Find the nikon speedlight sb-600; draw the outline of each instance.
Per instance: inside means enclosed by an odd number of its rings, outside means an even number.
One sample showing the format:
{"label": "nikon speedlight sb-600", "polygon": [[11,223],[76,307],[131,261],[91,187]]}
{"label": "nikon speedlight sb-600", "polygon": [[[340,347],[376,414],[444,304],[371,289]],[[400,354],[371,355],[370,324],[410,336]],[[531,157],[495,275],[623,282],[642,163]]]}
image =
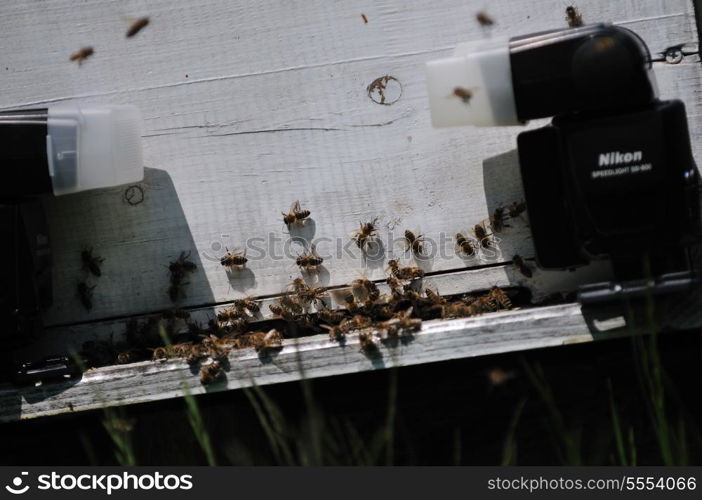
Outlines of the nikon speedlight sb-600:
{"label": "nikon speedlight sb-600", "polygon": [[[427,70],[432,119],[435,126],[478,125],[517,125],[532,119],[554,117],[550,125],[518,134],[518,153],[528,212],[539,267],[550,269],[572,268],[599,258],[611,258],[617,282],[582,287],[579,296],[584,303],[640,294],[649,289],[658,294],[687,288],[695,281],[686,247],[700,238],[699,177],[691,152],[685,108],[681,101],[659,101],[648,48],[634,32],[617,26],[601,24],[518,37],[502,42],[488,41],[459,45],[452,57],[428,63]],[[470,89],[471,100],[447,99],[458,88]]]}

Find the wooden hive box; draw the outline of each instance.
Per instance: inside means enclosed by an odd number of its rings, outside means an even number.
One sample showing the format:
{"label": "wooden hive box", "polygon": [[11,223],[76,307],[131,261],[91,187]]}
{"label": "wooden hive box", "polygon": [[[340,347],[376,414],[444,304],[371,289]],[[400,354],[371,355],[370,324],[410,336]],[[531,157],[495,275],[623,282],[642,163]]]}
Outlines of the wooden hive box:
{"label": "wooden hive box", "polygon": [[[602,263],[570,272],[535,272],[527,279],[511,265],[512,256],[535,257],[526,217],[514,219],[500,235],[494,252],[467,259],[455,253],[453,235],[487,219],[495,208],[523,199],[516,152],[516,136],[525,127],[432,129],[425,86],[424,63],[448,54],[458,42],[489,37],[506,37],[566,26],[561,0],[492,1],[488,11],[497,23],[487,30],[474,21],[480,2],[401,0],[329,3],[325,0],[253,3],[237,0],[154,1],[149,4],[92,0],[79,6],[67,0],[45,3],[3,3],[0,14],[7,21],[0,37],[4,47],[2,109],[41,107],[62,102],[135,104],[142,111],[145,180],[137,185],[45,199],[54,253],[55,303],[45,314],[46,332],[30,349],[33,357],[79,348],[86,340],[122,340],[128,320],[174,307],[168,296],[168,263],[186,251],[197,265],[180,304],[202,323],[243,295],[262,298],[262,313],[300,272],[293,259],[302,249],[292,236],[314,241],[326,260],[318,275],[320,286],[341,288],[360,276],[381,282],[390,257],[409,262],[401,242],[404,229],[416,230],[432,243],[431,258],[423,262],[426,284],[447,295],[504,286],[528,287],[534,300],[609,276],[608,266]],[[283,350],[266,363],[251,349],[232,352],[225,382],[204,388],[185,361],[144,362],[89,370],[78,380],[32,387],[0,386],[0,420],[4,421],[176,397],[186,388],[192,393],[279,382],[584,341],[601,337],[598,328],[622,335],[621,323],[594,322],[584,317],[578,304],[527,308],[463,319],[427,321],[411,343],[380,348],[380,355],[371,359],[358,350],[358,338],[350,336],[344,347],[331,342],[324,334],[286,341]],[[687,107],[694,154],[702,161],[698,35],[691,0],[652,2],[584,0],[577,4],[587,22],[610,21],[638,32],[659,59],[654,65],[662,98],[682,98]],[[89,246],[105,259],[90,313],[83,309],[73,290],[83,275],[79,252]],[[349,238],[360,222],[377,218],[383,249],[380,261],[366,261]],[[311,222],[294,235],[287,231],[280,214],[296,199],[312,211]],[[218,261],[226,250],[247,245],[249,261],[244,272],[226,273]],[[129,17],[149,16],[152,22],[133,38],[125,38]],[[96,52],[80,66],[67,60],[72,52],[90,44]],[[682,60],[662,56],[675,45],[685,48]],[[388,76],[384,103],[373,82]],[[534,121],[527,128],[541,127],[546,121]]]}

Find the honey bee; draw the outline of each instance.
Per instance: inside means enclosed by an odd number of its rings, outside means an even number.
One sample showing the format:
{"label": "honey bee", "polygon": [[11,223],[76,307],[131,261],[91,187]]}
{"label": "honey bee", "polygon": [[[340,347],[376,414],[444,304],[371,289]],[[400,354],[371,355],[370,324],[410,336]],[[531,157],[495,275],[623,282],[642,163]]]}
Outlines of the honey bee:
{"label": "honey bee", "polygon": [[288,321],[293,321],[295,317],[295,313],[284,307],[279,303],[275,304],[269,304],[269,308],[273,314],[282,318]]}
{"label": "honey bee", "polygon": [[504,207],[497,207],[494,211],[490,218],[490,223],[491,227],[494,232],[501,232],[504,228],[506,226],[504,222]]}
{"label": "honey bee", "polygon": [[93,47],[88,46],[82,48],[74,53],[70,57],[70,61],[74,61],[78,62],[79,66],[81,66],[84,60],[93,55],[94,51]]}
{"label": "honey bee", "polygon": [[485,295],[475,298],[469,305],[470,310],[471,308],[472,315],[477,314],[488,312],[492,312],[498,309],[499,304],[496,299],[496,295],[491,292]]}
{"label": "honey bee", "polygon": [[214,360],[210,363],[201,367],[199,376],[201,384],[206,385],[213,383],[225,377],[225,373],[219,361]]}
{"label": "honey bee", "polygon": [[279,299],[279,305],[285,309],[295,314],[300,314],[303,312],[304,308],[303,304],[296,298],[290,295],[282,295]]}
{"label": "honey bee", "polygon": [[241,332],[246,330],[248,326],[248,320],[245,316],[240,318],[231,319],[228,324],[231,329],[235,331]]}
{"label": "honey bee", "polygon": [[190,252],[181,252],[177,260],[170,262],[168,267],[170,274],[170,285],[168,290],[168,294],[171,302],[176,302],[181,298],[185,297],[184,287],[189,283],[183,281],[187,273],[194,272],[197,268],[196,264],[189,260]]}
{"label": "honey bee", "polygon": [[514,202],[506,206],[509,217],[514,218],[518,217],[522,213],[526,210],[527,207],[525,202]]}
{"label": "honey bee", "polygon": [[272,329],[255,340],[254,345],[256,352],[263,353],[273,350],[280,349],[283,343],[283,336],[277,329]]}
{"label": "honey bee", "polygon": [[98,256],[93,256],[93,248],[81,251],[81,257],[83,268],[87,270],[92,274],[97,277],[101,276],[101,271],[100,264],[105,260]]}
{"label": "honey bee", "polygon": [[330,325],[321,325],[322,328],[328,331],[329,340],[333,342],[337,342],[342,341],[345,337],[345,333],[341,327],[336,325],[328,326]]}
{"label": "honey bee", "polygon": [[482,11],[481,11],[476,14],[476,19],[480,25],[485,27],[494,25],[495,23],[494,19],[491,16],[486,13]]}
{"label": "honey bee", "polygon": [[368,317],[358,314],[357,314],[350,318],[345,320],[338,326],[345,332],[350,332],[356,330],[360,330],[371,326],[372,322]]}
{"label": "honey bee", "polygon": [[398,262],[394,259],[388,261],[388,267],[392,275],[399,280],[408,281],[415,279],[421,278],[424,276],[424,272],[421,268],[417,267],[410,266],[406,267],[400,267]]}
{"label": "honey bee", "polygon": [[299,255],[296,259],[296,264],[303,270],[314,270],[323,263],[323,258],[318,255],[313,247],[309,252]]}
{"label": "honey bee", "polygon": [[345,312],[340,310],[334,310],[324,309],[318,312],[318,316],[321,320],[332,325],[336,325],[342,322],[346,317]]}
{"label": "honey bee", "polygon": [[143,17],[138,19],[133,22],[129,28],[126,33],[126,38],[130,38],[134,36],[150,23],[149,17]]}
{"label": "honey bee", "polygon": [[514,255],[512,259],[513,264],[519,271],[523,275],[528,278],[531,278],[533,274],[531,269],[526,263],[523,258],[518,255]]}
{"label": "honey bee", "polygon": [[373,338],[373,334],[370,332],[360,332],[358,336],[361,351],[367,354],[377,351],[377,346]]}
{"label": "honey bee", "polygon": [[395,309],[395,304],[388,302],[385,303],[381,302],[368,303],[369,312],[367,313],[375,320],[387,320],[393,317]]}
{"label": "honey bee", "polygon": [[197,268],[196,264],[189,260],[191,252],[187,252],[183,251],[176,260],[169,263],[169,270],[173,275],[180,276],[184,276],[184,273],[189,272],[194,272]]}
{"label": "honey bee", "polygon": [[225,267],[230,269],[237,268],[243,268],[248,260],[246,257],[246,249],[243,253],[239,252],[229,252],[227,248],[227,254],[220,259],[220,264]]}
{"label": "honey bee", "polygon": [[411,250],[414,255],[421,255],[423,249],[422,245],[423,239],[422,235],[415,235],[411,230],[405,230],[404,235],[406,247],[407,250]]}
{"label": "honey bee", "polygon": [[365,294],[370,302],[376,301],[380,296],[380,291],[376,284],[372,281],[366,278],[360,278],[352,281],[351,286],[353,291],[361,292]]}
{"label": "honey bee", "polygon": [[182,358],[186,359],[190,354],[194,347],[191,342],[185,342],[177,344],[172,346],[172,351],[176,357]]}
{"label": "honey bee", "polygon": [[468,256],[473,256],[475,253],[475,249],[471,241],[466,238],[463,234],[459,232],[455,236],[456,242],[457,248],[458,246],[459,251]]}
{"label": "honey bee", "polygon": [[138,352],[133,350],[121,352],[117,354],[117,364],[127,364],[135,362],[139,359]]}
{"label": "honey bee", "polygon": [[398,279],[394,275],[387,277],[386,281],[391,291],[394,298],[398,298],[402,296],[404,292],[402,285]]}
{"label": "honey bee", "polygon": [[404,332],[415,332],[421,330],[422,320],[418,318],[412,318],[413,307],[411,307],[403,312],[399,313],[395,318],[398,320],[397,324],[400,330]]}
{"label": "honey bee", "polygon": [[463,317],[470,316],[471,314],[468,304],[458,303],[446,305],[442,310],[442,314],[441,315],[442,319],[446,319]]}
{"label": "honey bee", "polygon": [[297,278],[290,284],[289,288],[292,289],[303,304],[310,304],[317,301],[319,304],[324,305],[324,299],[327,295],[326,289],[322,287],[311,287],[301,278]]}
{"label": "honey bee", "polygon": [[166,348],[167,347],[158,347],[151,350],[153,351],[152,355],[152,360],[155,361],[165,360],[169,358],[169,354]]}
{"label": "honey bee", "polygon": [[480,244],[484,248],[488,248],[490,243],[487,231],[482,223],[480,223],[475,225],[473,230],[476,238]]}
{"label": "honey bee", "polygon": [[224,323],[245,317],[246,315],[245,311],[241,307],[234,306],[227,309],[221,311],[217,313],[217,321]]}
{"label": "honey bee", "polygon": [[196,344],[191,346],[185,357],[186,362],[191,365],[195,364],[199,362],[208,356],[207,350],[204,346],[200,344]]}
{"label": "honey bee", "polygon": [[428,299],[434,304],[444,304],[448,301],[437,292],[429,288],[425,288],[425,294]]}
{"label": "honey bee", "polygon": [[222,361],[227,359],[228,353],[231,348],[231,344],[226,341],[221,340],[214,335],[206,335],[202,340],[202,346],[206,349],[207,355],[216,361]]}
{"label": "honey bee", "polygon": [[583,26],[583,20],[582,15],[575,6],[571,6],[566,7],[565,14],[565,19],[567,22],[568,26],[572,28],[579,27]]}
{"label": "honey bee", "polygon": [[367,244],[374,240],[377,234],[377,222],[378,218],[376,217],[371,221],[364,223],[359,223],[359,230],[353,233],[352,238],[360,249],[364,250]]}
{"label": "honey bee", "polygon": [[255,314],[260,311],[260,307],[258,303],[253,299],[249,297],[242,298],[233,300],[233,306],[238,309],[247,311],[250,313]]}
{"label": "honey bee", "polygon": [[462,87],[455,87],[452,93],[452,95],[461,99],[464,104],[469,104],[474,94],[472,90]]}
{"label": "honey bee", "polygon": [[488,295],[489,299],[491,299],[494,304],[500,308],[507,309],[512,309],[512,303],[509,297],[506,292],[500,288],[494,285],[491,289]]}
{"label": "honey bee", "polygon": [[311,213],[309,210],[305,210],[301,208],[299,201],[295,201],[291,206],[291,207],[287,214],[283,212],[283,222],[289,227],[294,224],[302,223],[309,217]]}
{"label": "honey bee", "polygon": [[406,332],[417,331],[421,329],[421,319],[417,319],[411,318],[412,306],[406,311],[399,313],[390,319],[386,321],[377,324],[378,328],[383,331],[388,338],[397,338],[401,333]]}
{"label": "honey bee", "polygon": [[85,309],[89,311],[92,309],[93,305],[92,299],[93,295],[93,290],[95,287],[95,285],[91,287],[87,285],[83,280],[77,284],[77,293],[81,303]]}
{"label": "honey bee", "polygon": [[343,296],[344,306],[345,304],[346,308],[350,313],[354,313],[359,310],[360,307],[356,301],[354,296],[350,291]]}

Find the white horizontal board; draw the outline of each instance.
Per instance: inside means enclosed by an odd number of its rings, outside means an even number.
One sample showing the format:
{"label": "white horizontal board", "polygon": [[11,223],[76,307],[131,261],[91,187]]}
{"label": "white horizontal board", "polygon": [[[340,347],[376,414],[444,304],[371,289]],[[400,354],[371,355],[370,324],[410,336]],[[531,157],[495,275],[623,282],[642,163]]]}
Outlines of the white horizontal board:
{"label": "white horizontal board", "polygon": [[[517,133],[547,123],[543,119],[525,127],[432,130],[424,79],[424,62],[448,54],[458,42],[484,38],[507,37],[566,26],[562,0],[435,1],[407,0],[362,1],[297,0],[250,2],[238,0],[149,1],[51,1],[0,2],[3,90],[0,109],[47,106],[65,101],[136,104],[144,116],[145,181],[138,185],[144,201],[126,200],[126,186],[46,200],[54,255],[55,303],[45,314],[48,331],[25,355],[52,354],[94,339],[121,338],[127,318],[170,308],[167,264],[183,251],[190,251],[199,269],[189,279],[184,306],[198,319],[212,317],[223,303],[245,294],[264,298],[262,311],[299,272],[293,258],[302,249],[294,245],[281,257],[292,235],[317,240],[319,251],[327,257],[317,278],[323,286],[342,286],[361,276],[381,280],[389,257],[407,259],[400,242],[388,241],[410,228],[437,242],[444,233],[444,251],[421,264],[440,293],[458,293],[493,286],[528,286],[536,297],[610,276],[604,263],[574,272],[538,272],[528,281],[505,263],[516,253],[534,257],[527,218],[514,219],[500,236],[495,253],[474,258],[457,257],[450,238],[486,218],[495,207],[522,199],[516,151]],[[385,366],[399,366],[587,340],[594,338],[577,305],[569,305],[444,322],[429,322],[413,343],[383,352]],[[183,381],[194,394],[205,391],[181,361],[91,369],[78,383],[32,389],[0,388],[0,420],[12,420],[179,396]],[[272,364],[264,364],[249,350],[232,354],[232,369],[220,390],[299,379],[298,356],[304,360],[305,376],[318,377],[377,368],[353,343],[341,349],[320,336],[301,339],[299,351],[287,345]],[[587,22],[611,21],[635,30],[648,44],[655,59],[669,47],[685,43],[686,51],[696,53],[698,38],[691,0],[621,1],[584,0],[576,4]],[[678,64],[654,63],[662,98],[681,98],[687,105],[695,158],[702,159],[702,108],[699,55],[690,54]],[[380,262],[364,262],[356,248],[338,254],[360,222],[377,216],[385,252]],[[83,311],[75,294],[76,283],[84,277],[78,253],[89,246],[105,259],[102,278],[88,278],[95,287],[93,311]],[[268,248],[260,259],[251,248],[247,270],[228,275],[217,262],[225,247],[239,247],[252,238],[261,238]],[[368,98],[368,84],[388,74],[402,85],[398,100],[383,106]],[[298,198],[312,213],[313,222],[290,235],[279,214]],[[151,24],[131,40],[124,37],[129,17],[150,16]],[[96,53],[80,67],[68,61],[69,54],[89,44]],[[482,29],[473,18],[483,8],[497,20],[494,28]]]}
{"label": "white horizontal board", "polygon": [[[0,422],[159,400],[183,395],[184,391],[195,394],[298,380],[302,378],[314,378],[453,359],[594,340],[577,304],[491,314],[476,318],[425,322],[421,331],[410,341],[387,347],[378,341],[378,352],[370,355],[360,351],[357,335],[349,334],[343,347],[322,335],[286,341],[282,350],[263,359],[252,349],[233,351],[229,356],[229,367],[224,381],[206,386],[200,384],[198,372],[181,359],[159,362],[147,361],[128,365],[91,369],[80,378],[61,383],[50,383],[37,387],[0,386]],[[614,338],[622,333],[614,331],[607,334],[607,338]]]}
{"label": "white horizontal board", "polygon": [[[315,220],[301,235],[321,239],[320,252],[344,244],[359,221],[378,216],[383,238],[412,228],[435,240],[443,233],[449,237],[486,218],[495,206],[521,199],[514,140],[522,128],[433,130],[430,125],[423,69],[425,61],[447,54],[459,42],[478,38],[508,36],[565,26],[561,0],[491,2],[489,8],[477,2],[442,0],[429,5],[421,1],[344,2],[314,1],[259,2],[200,0],[189,2],[123,2],[54,0],[47,2],[2,2],[0,14],[6,21],[0,40],[9,49],[3,55],[4,86],[0,108],[43,106],[72,99],[92,103],[131,103],[139,106],[144,116],[145,178],[143,203],[130,206],[121,187],[46,201],[55,256],[55,304],[46,314],[47,325],[63,325],[168,308],[166,264],[184,250],[192,251],[200,270],[191,277],[184,306],[195,307],[224,302],[242,294],[273,295],[299,273],[293,261],[297,246],[288,257],[252,259],[246,271],[229,277],[217,262],[223,246],[238,247],[251,238],[275,239],[273,247],[282,247],[288,239],[279,213],[299,198]],[[586,21],[610,20],[636,30],[656,53],[683,42],[695,49],[697,37],[690,1],[614,2],[585,1],[577,3]],[[514,253],[534,256],[526,220],[518,220],[501,236],[497,255],[469,261],[455,256],[450,242],[446,252],[425,263],[427,270],[439,271],[468,268],[510,259]],[[657,64],[662,96],[684,98],[690,110],[692,135],[699,137],[699,58],[689,55],[680,65]],[[358,252],[329,256],[319,277],[323,285],[343,285],[363,273],[375,279],[382,277],[384,262],[365,268]],[[95,281],[94,308],[89,314],[81,308],[73,290],[82,276],[78,252],[89,245],[105,259],[103,276]],[[392,105],[378,105],[367,96],[367,85],[382,75],[392,75],[402,84],[402,96]],[[133,39],[124,38],[128,17],[151,16],[151,23]],[[67,56],[85,44],[95,46],[95,55],[78,68]],[[475,12],[485,7],[497,22],[490,31],[474,22]],[[402,253],[401,246],[386,244],[386,257]]]}

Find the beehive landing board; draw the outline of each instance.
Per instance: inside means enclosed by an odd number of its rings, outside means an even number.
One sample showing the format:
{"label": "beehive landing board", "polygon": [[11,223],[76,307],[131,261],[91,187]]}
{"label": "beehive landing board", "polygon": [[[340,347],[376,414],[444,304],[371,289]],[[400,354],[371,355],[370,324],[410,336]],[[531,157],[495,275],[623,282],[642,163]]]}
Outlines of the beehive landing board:
{"label": "beehive landing board", "polygon": [[[0,70],[4,79],[0,109],[43,107],[62,102],[137,104],[143,114],[146,176],[136,189],[123,187],[46,200],[55,260],[55,305],[46,313],[47,335],[39,341],[47,349],[73,333],[76,324],[95,323],[94,337],[106,336],[111,321],[168,307],[166,264],[184,250],[191,252],[200,270],[192,277],[182,307],[207,308],[243,295],[266,296],[277,294],[299,272],[292,258],[302,247],[291,243],[280,215],[296,198],[312,211],[313,221],[298,236],[317,240],[320,252],[327,256],[320,278],[323,285],[342,285],[363,274],[381,279],[387,258],[404,255],[400,244],[390,242],[407,228],[417,230],[445,248],[423,265],[430,271],[456,272],[509,260],[514,253],[534,257],[526,220],[517,220],[501,236],[496,255],[467,260],[456,257],[450,237],[484,219],[497,205],[522,199],[515,147],[516,135],[525,128],[431,129],[423,68],[425,61],[447,55],[459,41],[510,36],[565,26],[562,0],[490,1],[488,11],[498,22],[490,30],[479,27],[473,16],[487,5],[476,1],[440,0],[429,5],[421,0],[248,2],[218,0],[126,2],[52,0],[44,2],[3,2],[0,11],[6,25],[0,36],[4,50]],[[586,22],[611,21],[639,32],[655,56],[681,43],[689,55],[676,65],[658,61],[655,66],[662,98],[682,98],[687,106],[695,156],[700,162],[700,69],[692,2],[688,0],[599,2],[577,2]],[[356,249],[338,253],[360,221],[378,216],[385,253],[383,262],[365,266]],[[73,290],[83,275],[78,252],[89,246],[105,259],[103,276],[95,281],[94,309],[89,313],[82,309]],[[248,271],[228,277],[218,262],[225,248],[242,247],[253,238],[267,247],[261,256],[250,248]],[[369,97],[368,84],[389,74],[400,87],[388,88],[385,105]],[[564,280],[556,273],[528,284],[537,294],[560,287]],[[124,38],[131,18],[149,15],[152,22],[134,38]],[[68,62],[71,53],[90,44],[96,53],[81,66]],[[487,268],[502,275],[494,282],[520,284],[508,266]],[[583,272],[583,281],[602,277],[601,267],[590,278]],[[288,257],[280,253],[288,243]]]}

